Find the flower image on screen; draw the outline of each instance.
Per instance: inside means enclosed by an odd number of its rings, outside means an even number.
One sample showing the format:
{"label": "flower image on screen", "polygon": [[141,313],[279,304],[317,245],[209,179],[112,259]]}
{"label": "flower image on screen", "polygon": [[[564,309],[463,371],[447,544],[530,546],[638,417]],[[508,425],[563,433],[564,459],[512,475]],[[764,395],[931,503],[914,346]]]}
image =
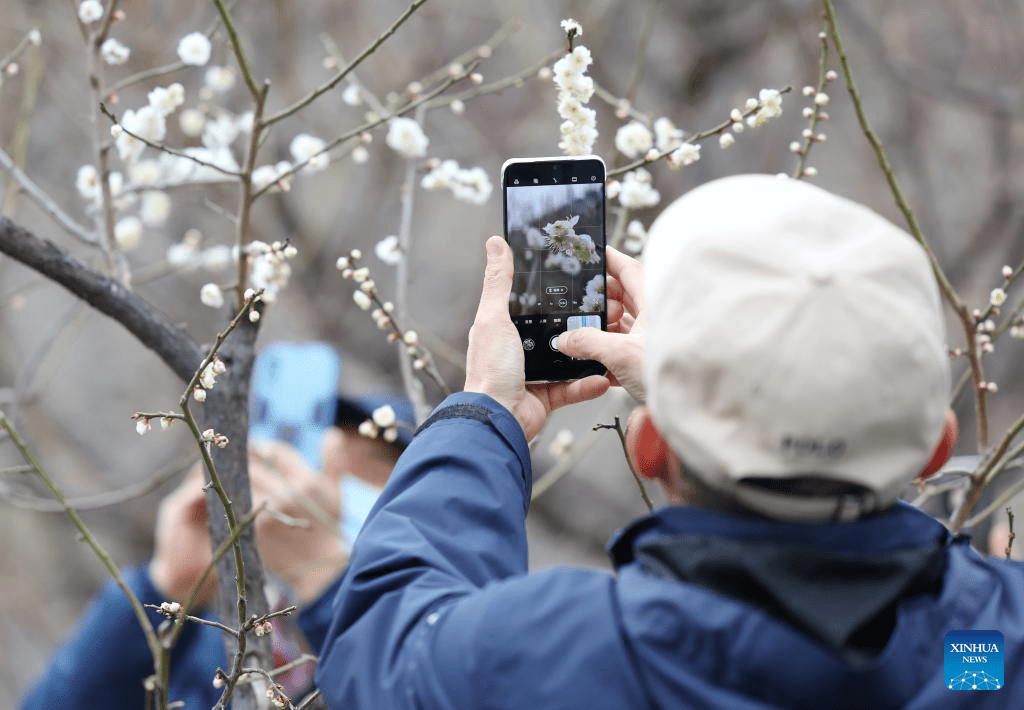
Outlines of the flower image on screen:
{"label": "flower image on screen", "polygon": [[[605,236],[602,222],[604,197],[602,184],[563,184],[555,185],[509,187],[507,196],[508,240],[514,254],[515,270],[510,310],[513,317],[539,314],[571,316],[600,313],[604,304],[604,254]],[[588,319],[574,318],[569,327],[591,325]]]}

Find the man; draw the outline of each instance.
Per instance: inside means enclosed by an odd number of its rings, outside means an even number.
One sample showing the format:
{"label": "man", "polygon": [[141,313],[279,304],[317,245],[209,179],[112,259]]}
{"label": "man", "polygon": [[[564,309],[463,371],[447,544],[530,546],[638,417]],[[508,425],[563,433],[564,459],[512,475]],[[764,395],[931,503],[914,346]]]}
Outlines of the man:
{"label": "man", "polygon": [[[342,500],[350,491],[364,498],[384,485],[399,454],[411,437],[401,429],[394,444],[360,435],[357,428],[380,406],[390,405],[400,422],[412,422],[412,408],[404,399],[382,394],[362,398],[339,397],[334,424],[322,437],[323,472],[313,471],[298,450],[278,441],[250,442],[250,470],[254,506],[267,506],[255,519],[258,546],[267,571],[289,589],[288,602],[300,607],[291,634],[285,633],[291,620],[276,622],[273,637],[275,661],[295,661],[304,653],[316,653],[330,622],[330,605],[349,554],[342,529],[358,529],[361,501]],[[22,710],[92,710],[96,708],[144,708],[144,680],[153,673],[153,661],[136,618],[124,594],[111,579],[88,608],[75,631],[62,645],[34,688],[24,698]],[[158,605],[169,600],[183,603],[212,558],[207,525],[207,512],[202,465],[197,464],[178,488],[161,502],[157,518],[154,555],[148,566],[124,570],[124,578],[143,604]],[[210,626],[188,623],[171,655],[170,701],[182,701],[185,710],[210,710],[223,692],[212,684],[216,668],[228,669],[222,632]],[[296,699],[311,683],[312,665],[306,662],[277,678]],[[215,590],[212,580],[201,591],[199,607],[209,603]],[[153,611],[149,613],[155,626],[163,619]]]}
{"label": "man", "polygon": [[[949,375],[940,300],[927,257],[911,237],[868,209],[801,182],[765,176],[737,176],[701,186],[671,205],[652,227],[641,278],[640,265],[609,248],[610,333],[580,330],[559,337],[559,349],[575,357],[595,357],[607,364],[611,378],[645,403],[629,421],[628,450],[642,472],[663,483],[670,505],[624,528],[609,546],[617,575],[566,568],[528,574],[524,520],[530,497],[529,441],[553,408],[597,396],[609,386],[605,378],[526,387],[521,346],[506,311],[513,263],[503,239],[489,239],[483,292],[469,339],[465,391],[446,400],[420,428],[356,541],[315,675],[331,708],[430,708],[437,710],[489,708],[730,708],[1007,708],[1023,697],[1024,566],[982,557],[935,520],[897,500],[898,491],[920,473],[940,467],[956,424],[947,414]],[[944,675],[945,633],[978,630],[1002,631],[1003,688],[984,693],[952,691]]]}

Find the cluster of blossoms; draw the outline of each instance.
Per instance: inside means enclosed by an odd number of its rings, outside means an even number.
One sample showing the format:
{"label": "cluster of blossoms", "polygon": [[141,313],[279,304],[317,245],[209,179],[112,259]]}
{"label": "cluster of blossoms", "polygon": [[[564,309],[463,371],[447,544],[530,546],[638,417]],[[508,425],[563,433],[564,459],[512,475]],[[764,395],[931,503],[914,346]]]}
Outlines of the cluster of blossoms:
{"label": "cluster of blossoms", "polygon": [[631,160],[642,156],[653,161],[662,155],[669,154],[669,163],[674,167],[690,164],[699,158],[699,147],[683,141],[684,133],[667,117],[662,116],[654,121],[653,131],[640,120],[632,120],[619,128],[615,137],[616,149]]}
{"label": "cluster of blossoms", "polygon": [[622,246],[627,253],[638,254],[642,252],[647,240],[647,231],[643,224],[638,220],[633,219],[629,222],[625,231],[625,237]]}
{"label": "cluster of blossoms", "polygon": [[266,689],[266,695],[274,706],[278,708],[285,708],[289,706],[290,702],[289,697],[285,694],[284,687],[278,683],[273,683]]}
{"label": "cluster of blossoms", "polygon": [[574,258],[581,264],[599,263],[600,259],[593,240],[591,236],[586,234],[577,234],[574,229],[579,220],[579,215],[546,224],[543,228],[544,244],[551,254]]}
{"label": "cluster of blossoms", "polygon": [[641,209],[657,205],[661,198],[660,193],[653,187],[651,174],[645,168],[638,168],[625,174],[621,181],[611,180],[607,186],[607,196],[610,200],[618,198],[622,207],[629,209]]}
{"label": "cluster of blossoms", "polygon": [[215,357],[203,370],[200,375],[198,384],[194,388],[192,394],[194,399],[199,402],[204,402],[206,399],[206,391],[215,387],[217,377],[226,371],[226,367],[220,359]]}
{"label": "cluster of blossoms", "polygon": [[228,437],[222,434],[217,433],[213,428],[204,430],[201,434],[201,441],[220,448],[224,448],[228,445],[229,441]]}
{"label": "cluster of blossoms", "polygon": [[[808,120],[808,125],[802,132],[802,141],[792,141],[789,146],[790,151],[799,156],[802,165],[806,159],[812,145],[825,142],[827,138],[826,133],[818,131],[818,123],[828,120],[829,116],[825,109],[831,99],[824,89],[824,84],[834,81],[837,77],[837,73],[833,70],[829,70],[822,77],[819,87],[805,86],[802,91],[803,95],[811,100],[811,105],[805,107],[802,112],[803,117]],[[812,166],[802,167],[800,176],[813,177],[817,175],[817,170]]]}
{"label": "cluster of blossoms", "polygon": [[136,423],[136,431],[140,436],[146,434],[152,428],[151,420],[155,418],[159,418],[162,431],[170,429],[174,422],[175,417],[168,415],[158,415],[154,416],[135,413],[132,418]]}
{"label": "cluster of blossoms", "polygon": [[412,358],[412,365],[415,370],[423,370],[432,363],[429,354],[420,344],[417,333],[413,330],[403,331],[393,319],[394,304],[389,301],[383,301],[370,274],[368,266],[358,266],[363,255],[360,249],[352,249],[349,254],[338,259],[336,265],[343,278],[353,280],[358,286],[353,295],[353,300],[360,309],[369,312],[379,330],[387,332],[388,343],[402,342],[407,352]]}
{"label": "cluster of blossoms", "polygon": [[[384,441],[391,443],[397,440],[399,433],[398,427],[400,423],[398,422],[393,408],[389,405],[384,405],[372,411],[372,417],[362,422],[358,428],[359,434],[368,438],[374,438],[381,437]],[[407,334],[414,333],[414,331],[408,331]]]}
{"label": "cluster of blossoms", "polygon": [[253,626],[253,631],[257,637],[262,637],[271,634],[273,630],[272,622],[268,619],[256,622]]}
{"label": "cluster of blossoms", "polygon": [[481,167],[467,168],[461,168],[455,159],[454,160],[434,161],[429,172],[422,178],[421,185],[422,189],[433,190],[450,189],[455,198],[473,204],[484,204],[489,198],[493,188],[486,171]]}
{"label": "cluster of blossoms", "polygon": [[162,602],[159,607],[158,611],[169,619],[172,619],[178,615],[182,610],[181,604],[177,602]]}
{"label": "cluster of blossoms", "polygon": [[598,313],[602,311],[605,305],[605,278],[603,274],[597,274],[589,280],[585,287],[585,293],[580,308],[582,312]]}
{"label": "cluster of blossoms", "polygon": [[580,25],[570,18],[560,23],[568,36],[571,50],[552,66],[552,78],[558,90],[557,111],[563,121],[560,126],[561,140],[557,146],[567,155],[584,155],[592,153],[594,143],[598,135],[596,127],[596,112],[586,106],[595,91],[594,79],[586,75],[587,67],[593,62],[590,50],[581,44],[572,49],[573,38],[582,34]]}
{"label": "cluster of blossoms", "polygon": [[[259,299],[269,304],[275,302],[279,291],[286,285],[291,274],[291,267],[288,261],[297,255],[297,249],[286,241],[276,241],[270,244],[257,240],[253,240],[243,248],[249,261],[248,284],[250,288],[263,291]],[[253,321],[259,318],[258,311],[252,310],[249,315]]]}

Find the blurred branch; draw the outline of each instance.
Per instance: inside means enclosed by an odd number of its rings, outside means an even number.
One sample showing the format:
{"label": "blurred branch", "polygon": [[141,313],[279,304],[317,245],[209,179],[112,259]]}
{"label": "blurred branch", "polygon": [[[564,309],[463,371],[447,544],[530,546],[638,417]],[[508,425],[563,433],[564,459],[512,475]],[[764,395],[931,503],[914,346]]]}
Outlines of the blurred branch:
{"label": "blurred branch", "polygon": [[640,44],[637,51],[630,79],[623,97],[631,104],[635,101],[636,94],[643,76],[643,72],[647,56],[647,52],[654,26],[660,0],[649,0],[648,6],[641,35]]}
{"label": "blurred branch", "polygon": [[958,316],[965,334],[965,348],[974,385],[978,448],[982,451],[988,444],[987,393],[979,350],[976,340],[977,322],[950,283],[920,228],[919,224],[902,191],[880,140],[872,128],[856,86],[848,58],[840,35],[832,0],[823,0],[828,30],[837,53],[846,83],[861,129],[875,153],[878,162],[895,200],[907,223],[911,233],[924,250],[930,262],[941,292]]}
{"label": "blurred branch", "polygon": [[614,425],[598,424],[594,426],[594,430],[607,429],[611,429],[615,431],[619,438],[623,453],[631,473],[639,489],[641,496],[649,511],[653,511],[653,504],[648,495],[642,481],[633,464],[628,451],[625,432],[622,427],[619,417],[614,417]]}
{"label": "blurred branch", "polygon": [[61,227],[69,234],[77,239],[93,246],[98,245],[99,241],[97,237],[84,227],[80,225],[72,218],[44,191],[40,188],[18,167],[4,150],[0,147],[0,163],[10,174],[30,199],[45,212]]}
{"label": "blurred branch", "polygon": [[269,127],[295,113],[313,102],[322,95],[335,87],[349,73],[361,64],[365,59],[371,55],[420,7],[428,0],[414,0],[407,10],[388,28],[362,52],[345,67],[338,71],[333,77],[299,101],[267,118],[264,126]]}
{"label": "blurred branch", "polygon": [[[98,510],[137,499],[153,491],[185,470],[191,463],[176,462],[160,469],[145,479],[114,490],[93,495],[67,499],[67,503],[77,510]],[[3,493],[0,497],[15,507],[48,513],[61,512],[65,509],[59,502],[44,498],[26,496],[10,493]],[[8,469],[0,469],[1,475]]]}
{"label": "blurred branch", "polygon": [[202,357],[201,352],[188,333],[173,325],[151,305],[113,279],[95,271],[81,262],[67,255],[51,242],[41,239],[6,218],[0,217],[0,251],[31,268],[58,284],[102,313],[117,321],[131,333],[145,346],[154,352],[184,381],[190,379]]}
{"label": "blurred branch", "polygon": [[161,647],[156,633],[142,604],[127,584],[114,561],[84,523],[80,517],[40,465],[4,414],[0,411],[0,426],[6,431],[24,459],[52,493],[69,519],[77,529],[86,543],[111,575],[128,600],[139,623],[154,661],[158,666],[161,655]]}

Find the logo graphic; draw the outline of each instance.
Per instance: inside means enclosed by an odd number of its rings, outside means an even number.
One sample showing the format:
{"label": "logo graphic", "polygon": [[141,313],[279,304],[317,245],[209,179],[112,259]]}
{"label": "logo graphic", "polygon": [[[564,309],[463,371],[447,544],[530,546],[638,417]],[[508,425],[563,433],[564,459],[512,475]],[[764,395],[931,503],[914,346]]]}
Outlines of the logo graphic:
{"label": "logo graphic", "polygon": [[946,634],[944,640],[944,677],[946,686],[952,690],[999,690],[1004,684],[1004,664],[1003,655],[1004,638],[1002,633],[990,630],[981,631],[952,631]]}

